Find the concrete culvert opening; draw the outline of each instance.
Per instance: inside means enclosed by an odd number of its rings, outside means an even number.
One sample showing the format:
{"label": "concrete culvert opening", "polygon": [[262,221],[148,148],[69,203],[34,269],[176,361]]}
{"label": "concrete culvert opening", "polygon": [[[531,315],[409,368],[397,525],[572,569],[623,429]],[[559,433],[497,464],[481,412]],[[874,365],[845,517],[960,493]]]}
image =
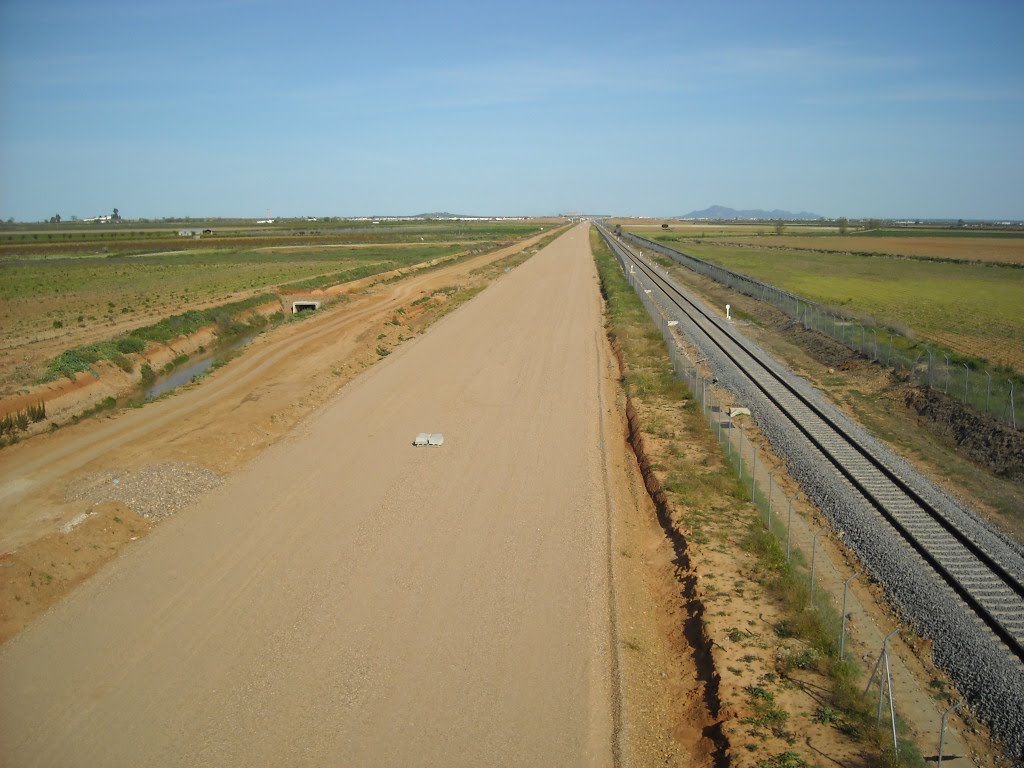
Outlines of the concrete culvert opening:
{"label": "concrete culvert opening", "polygon": [[306,311],[314,311],[320,308],[320,301],[296,301],[292,303],[292,313],[295,314]]}

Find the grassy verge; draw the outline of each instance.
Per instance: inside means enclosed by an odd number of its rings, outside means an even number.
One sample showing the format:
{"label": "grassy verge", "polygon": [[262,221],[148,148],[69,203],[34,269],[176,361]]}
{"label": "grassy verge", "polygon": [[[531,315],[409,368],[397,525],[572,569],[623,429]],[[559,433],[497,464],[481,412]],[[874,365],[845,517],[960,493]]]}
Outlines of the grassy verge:
{"label": "grassy verge", "polygon": [[100,361],[109,361],[128,372],[134,371],[134,362],[126,355],[142,352],[149,342],[165,343],[179,336],[191,334],[206,326],[216,325],[221,338],[227,338],[255,330],[266,325],[266,320],[261,317],[242,321],[237,317],[245,311],[274,300],[275,294],[261,294],[238,302],[234,302],[203,310],[192,310],[166,318],[155,324],[136,329],[117,339],[108,340],[67,350],[49,362],[45,374],[40,383],[55,380],[62,377],[73,379],[78,372],[93,371],[92,365]]}
{"label": "grassy verge", "polygon": [[[646,456],[667,502],[673,534],[701,548],[691,559],[696,565],[708,634],[725,652],[719,694],[724,705],[731,700],[741,713],[729,729],[732,750],[746,749],[754,765],[806,766],[817,757],[798,744],[798,731],[823,743],[835,743],[871,765],[920,765],[920,758],[913,744],[903,743],[898,761],[857,688],[860,672],[851,662],[839,662],[836,638],[839,618],[819,589],[816,610],[808,610],[808,575],[798,559],[788,564],[777,535],[766,529],[751,498],[749,481],[725,457],[698,404],[675,374],[661,335],[604,242],[592,230],[592,245],[606,302],[608,331],[624,362],[624,387],[641,423]],[[794,693],[817,688],[818,705],[806,695]],[[743,613],[748,605],[757,605],[759,613]]]}

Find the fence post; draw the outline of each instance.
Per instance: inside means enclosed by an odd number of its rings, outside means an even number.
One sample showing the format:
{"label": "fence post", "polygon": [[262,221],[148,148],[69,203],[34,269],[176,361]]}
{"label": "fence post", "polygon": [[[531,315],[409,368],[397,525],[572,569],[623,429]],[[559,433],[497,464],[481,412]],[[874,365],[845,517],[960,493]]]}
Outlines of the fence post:
{"label": "fence post", "polygon": [[751,481],[751,492],[752,502],[756,505],[756,498],[755,494],[756,484],[756,470],[757,462],[756,445],[753,440],[751,440],[752,450]]}
{"label": "fence post", "polygon": [[1010,406],[1011,419],[1011,423],[1014,429],[1016,429],[1015,411],[1014,394],[1014,383],[1012,379],[1007,379],[1010,386],[1009,400]]}
{"label": "fence post", "polygon": [[839,655],[840,663],[845,659],[845,640],[847,616],[847,605],[849,586],[852,581],[857,578],[860,572],[856,572],[845,580],[843,596],[841,624]]}
{"label": "fence post", "polygon": [[965,379],[964,394],[964,398],[963,402],[966,404],[968,401],[968,392],[969,376],[970,368],[966,363],[962,363],[965,368]]}
{"label": "fence post", "polygon": [[786,555],[787,563],[789,563],[791,558],[792,520],[793,506],[793,502],[799,494],[798,491],[793,497],[789,498],[787,525],[787,532]]}
{"label": "fence post", "polygon": [[946,372],[945,381],[944,394],[948,394],[949,383],[950,379],[950,360],[949,356],[944,356],[945,360],[945,374]]}
{"label": "fence post", "polygon": [[742,481],[743,473],[743,444],[746,440],[746,433],[741,428],[739,431],[739,473],[740,481]]}
{"label": "fence post", "polygon": [[812,540],[812,558],[810,570],[810,588],[809,593],[808,606],[813,609],[813,602],[815,587],[815,571],[816,553],[818,538],[824,531],[823,527],[815,533]]}
{"label": "fence post", "polygon": [[990,405],[991,383],[991,373],[986,370],[987,381],[986,398],[986,404],[985,409],[988,413]]}
{"label": "fence post", "polygon": [[960,708],[965,702],[962,698],[959,702],[949,708],[943,713],[941,721],[940,735],[938,751],[937,764],[938,768],[942,768],[943,754],[945,734],[946,730],[948,717]]}
{"label": "fence post", "polygon": [[767,514],[768,524],[767,526],[770,533],[771,530],[772,506],[774,479],[774,473],[770,471],[769,474],[769,486],[768,505]]}
{"label": "fence post", "polygon": [[882,650],[863,693],[866,695],[874,680],[876,673],[883,673],[885,677],[879,676],[879,697],[876,723],[880,725],[885,691],[888,684],[888,690],[890,709],[892,716],[892,726],[894,749],[898,753],[898,743],[896,735],[891,675],[888,659],[888,641],[901,630],[897,629],[890,633],[883,639]]}

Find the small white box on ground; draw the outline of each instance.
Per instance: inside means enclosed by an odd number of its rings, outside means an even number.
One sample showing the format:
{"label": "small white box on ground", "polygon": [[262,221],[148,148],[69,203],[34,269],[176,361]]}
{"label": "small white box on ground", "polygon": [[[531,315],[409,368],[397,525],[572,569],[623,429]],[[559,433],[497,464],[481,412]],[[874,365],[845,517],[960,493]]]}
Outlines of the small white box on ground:
{"label": "small white box on ground", "polygon": [[439,446],[443,444],[444,438],[442,433],[419,433],[412,443],[416,446]]}

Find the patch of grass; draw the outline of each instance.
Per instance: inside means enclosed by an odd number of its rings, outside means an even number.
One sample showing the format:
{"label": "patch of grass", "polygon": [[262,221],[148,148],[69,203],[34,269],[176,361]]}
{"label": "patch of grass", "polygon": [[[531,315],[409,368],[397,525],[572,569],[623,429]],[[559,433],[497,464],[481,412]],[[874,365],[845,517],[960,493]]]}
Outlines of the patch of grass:
{"label": "patch of grass", "polygon": [[776,754],[757,764],[756,768],[809,768],[809,764],[801,756],[796,753],[791,751]]}
{"label": "patch of grass", "polygon": [[115,397],[108,397],[90,408],[85,410],[79,414],[72,416],[71,421],[76,423],[85,418],[90,418],[106,411],[113,410],[117,404]]}

